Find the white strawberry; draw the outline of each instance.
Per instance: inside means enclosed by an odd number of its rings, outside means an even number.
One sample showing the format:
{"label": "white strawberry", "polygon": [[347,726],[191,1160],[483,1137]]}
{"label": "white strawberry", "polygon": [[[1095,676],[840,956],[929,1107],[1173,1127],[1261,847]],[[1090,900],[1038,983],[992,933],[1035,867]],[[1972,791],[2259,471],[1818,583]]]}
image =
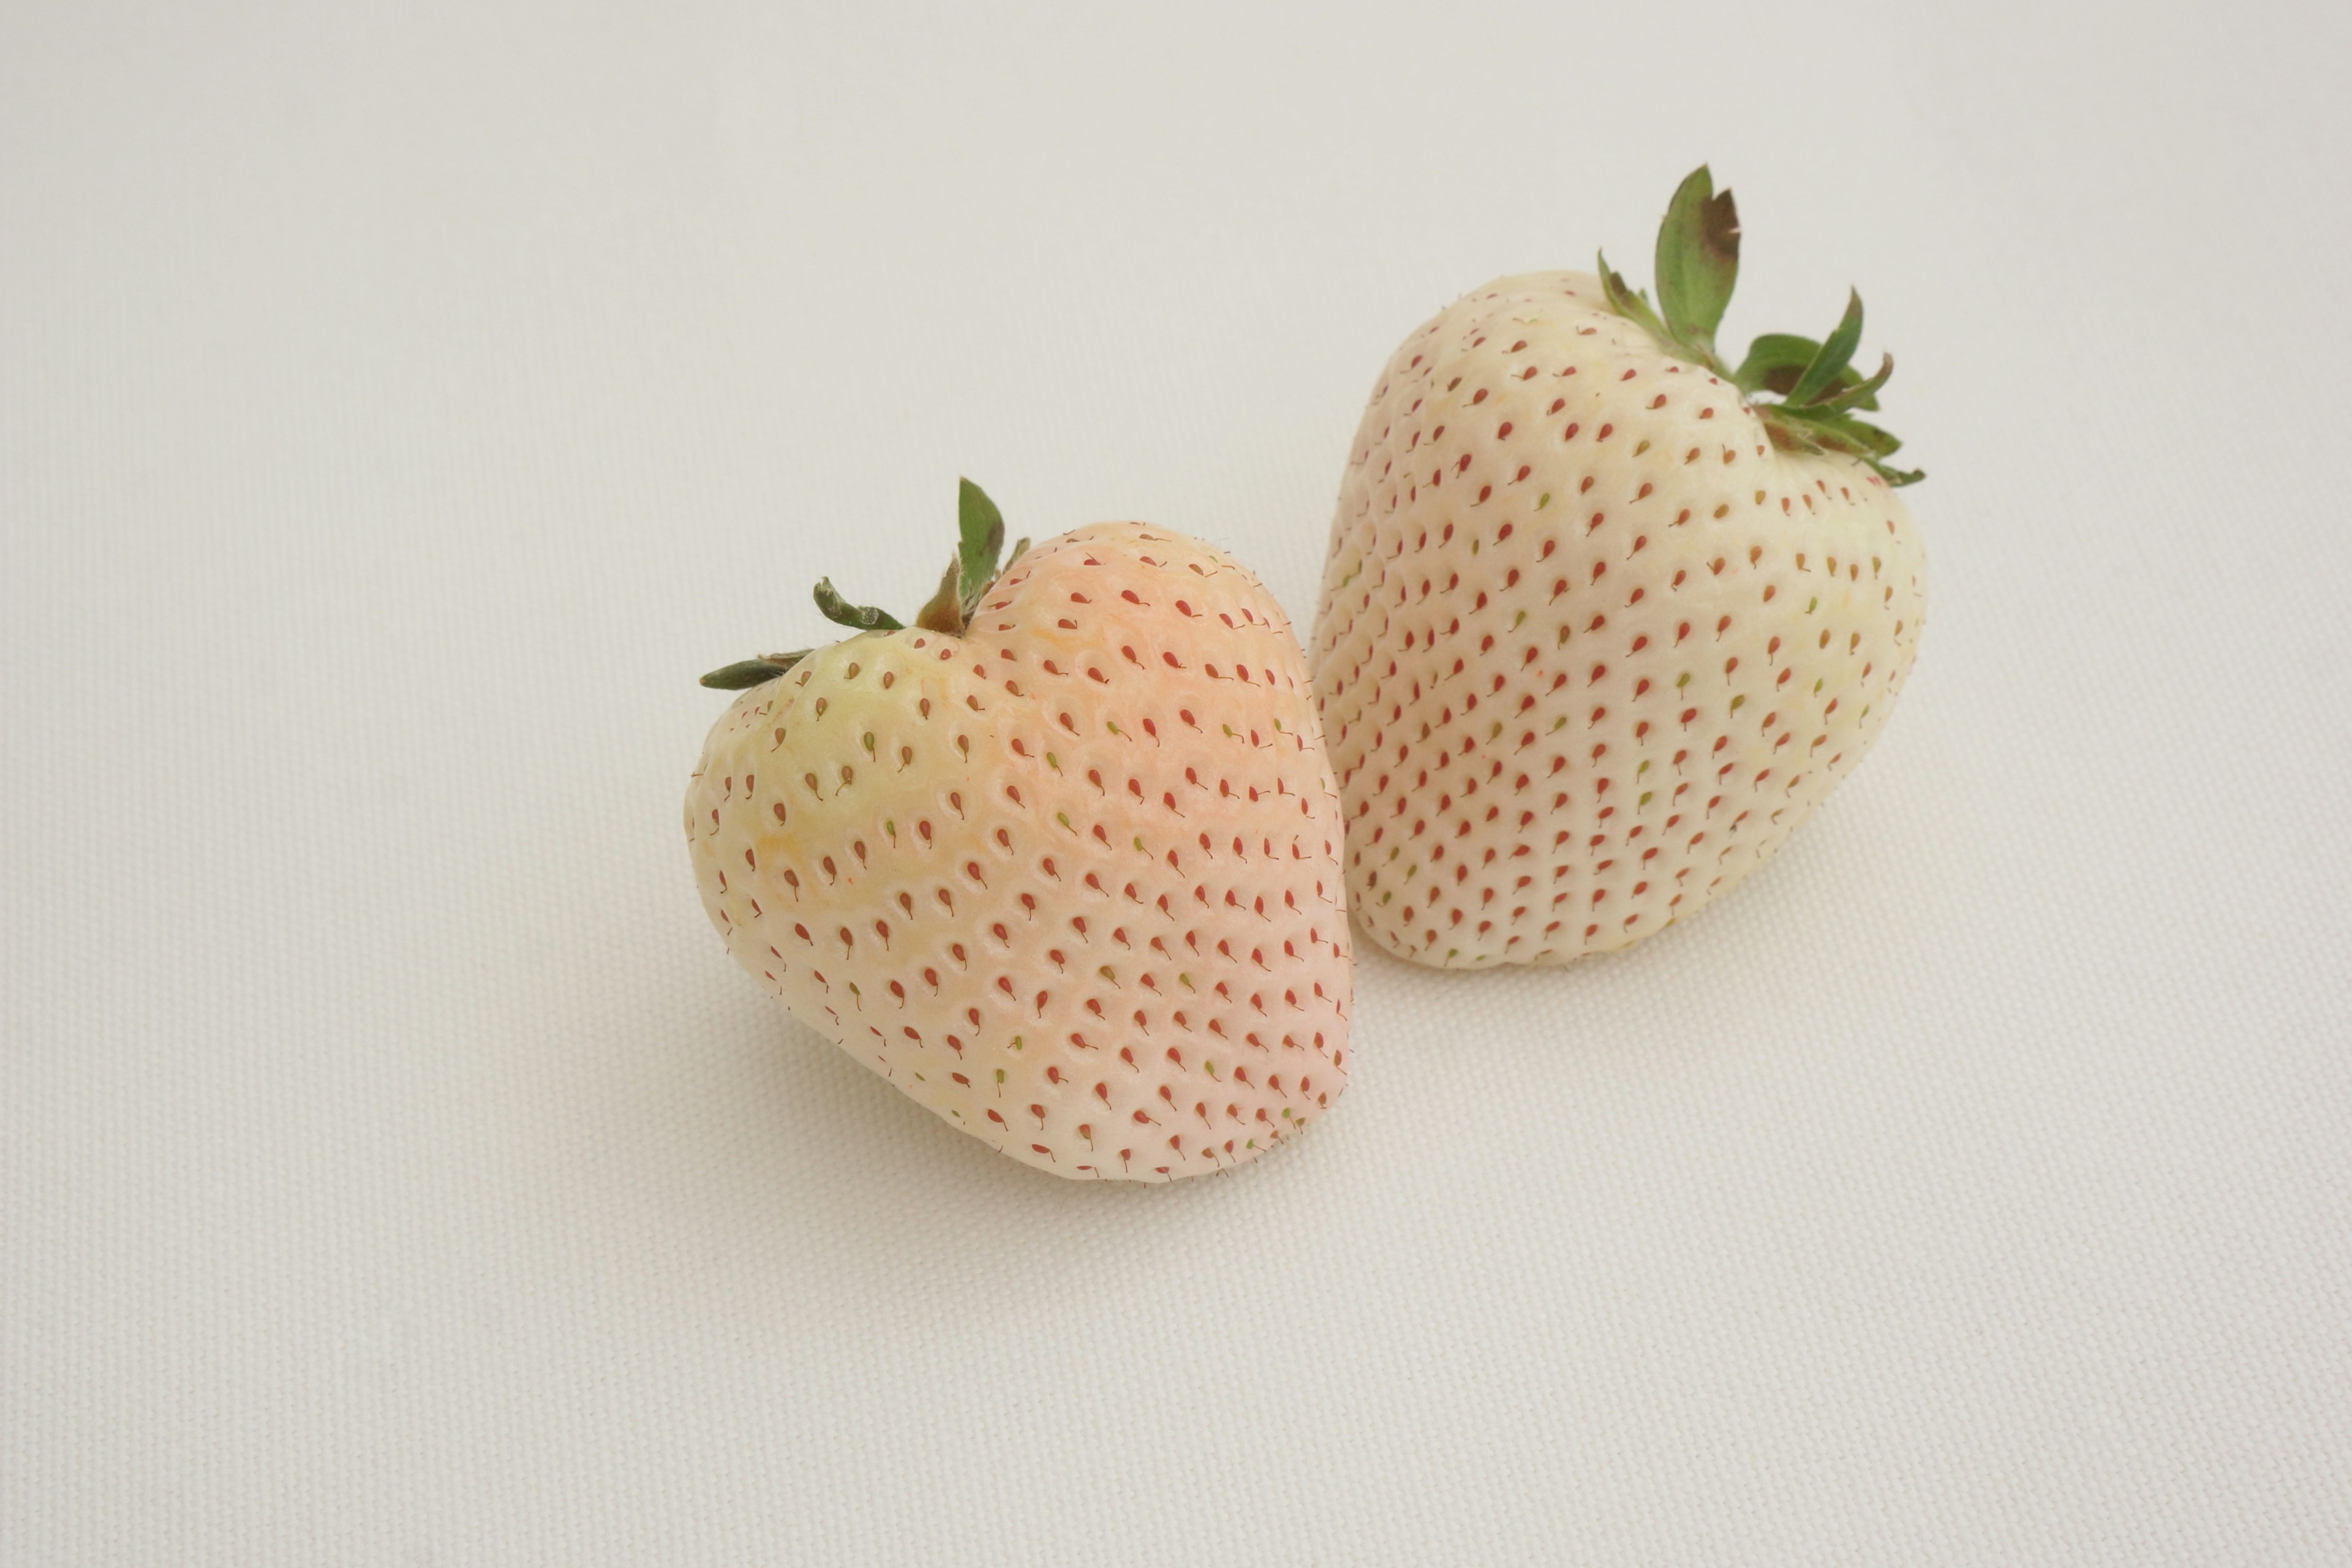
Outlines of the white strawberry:
{"label": "white strawberry", "polygon": [[1220,1170],[1254,1158],[1320,1116],[1347,1083],[1350,945],[1341,893],[1339,812],[1302,658],[1284,614],[1252,575],[1208,544],[1140,523],[1094,524],[1026,550],[996,576],[1003,527],[988,500],[966,482],[960,556],[913,628],[817,588],[826,616],[867,632],[825,647],[744,662],[704,679],[745,690],[713,728],[686,799],[685,824],[706,909],[740,963],[807,1023],[941,1117],[1016,1159],[1064,1176],[1161,1180]]}
{"label": "white strawberry", "polygon": [[1759,338],[1736,372],[1717,359],[1713,336],[1736,278],[1738,229],[1733,203],[1701,167],[1675,193],[1656,247],[1661,316],[1609,269],[1507,277],[1465,297],[1411,336],[1383,372],[1360,426],[1340,490],[1312,649],[1321,716],[1347,811],[1350,908],[1365,933],[1398,956],[1448,968],[1555,962],[1622,947],[1704,906],[1768,858],[1874,740],[1909,670],[1926,607],[1923,547],[1895,488],[1920,478],[1885,466],[1897,443],[1853,412],[1874,407],[1892,360],[1865,380],[1849,367],[1863,321],[1858,295],[1825,343],[1780,334]]}

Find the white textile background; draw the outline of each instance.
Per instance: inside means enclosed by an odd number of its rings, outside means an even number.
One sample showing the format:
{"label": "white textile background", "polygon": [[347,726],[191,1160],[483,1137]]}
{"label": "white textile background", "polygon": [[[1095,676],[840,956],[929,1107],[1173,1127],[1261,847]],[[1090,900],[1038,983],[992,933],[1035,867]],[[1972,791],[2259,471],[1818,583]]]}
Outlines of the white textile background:
{"label": "white textile background", "polygon": [[[0,1562],[46,1563],[2341,1563],[2352,1562],[2352,882],[2346,154],[2352,26],[2336,5],[1848,6],[1026,6],[25,4],[0,20]],[[764,1001],[704,924],[677,824],[719,662],[816,636],[810,580],[908,606],[938,568],[961,472],[1038,535],[1103,517],[1157,520],[1240,552],[1303,623],[1353,421],[1392,344],[1450,298],[1497,274],[1611,257],[1642,279],[1665,195],[1702,159],[1739,194],[1748,259],[1730,330],[1826,331],[1853,281],[1900,366],[1886,404],[1920,464],[1933,603],[1919,669],[1878,750],[1773,867],[1715,909],[1621,958],[1549,973],[1445,976],[1360,960],[1354,1087],[1302,1144],[1231,1176],[1154,1190],[1058,1184],[949,1130]]]}

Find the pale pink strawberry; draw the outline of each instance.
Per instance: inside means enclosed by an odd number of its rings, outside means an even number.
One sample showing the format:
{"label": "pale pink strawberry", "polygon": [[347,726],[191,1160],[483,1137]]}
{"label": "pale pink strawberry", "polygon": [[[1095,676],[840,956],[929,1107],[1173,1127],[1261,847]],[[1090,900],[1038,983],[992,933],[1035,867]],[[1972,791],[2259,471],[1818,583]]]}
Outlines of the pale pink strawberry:
{"label": "pale pink strawberry", "polygon": [[719,672],[714,682],[751,685],[714,727],[687,796],[685,822],[705,907],[739,962],[794,1013],[923,1105],[1012,1157],[1066,1177],[1161,1180],[1225,1169],[1255,1157],[1320,1116],[1347,1083],[1350,946],[1340,891],[1339,809],[1301,655],[1283,613],[1253,576],[1214,548],[1164,529],[1115,522],[1083,528],[1017,555],[1002,575],[956,567],[922,622]]}
{"label": "pale pink strawberry", "polygon": [[1399,957],[1451,968],[1559,961],[1622,947],[1700,908],[1760,865],[1862,756],[1885,721],[1914,658],[1925,607],[1924,551],[1895,487],[1918,478],[1886,467],[1894,439],[1858,420],[1892,366],[1865,380],[1847,367],[1862,326],[1858,297],[1825,345],[1786,335],[1760,338],[1737,372],[1717,360],[1712,337],[1737,270],[1737,215],[1701,169],[1678,191],[1658,246],[1662,319],[1612,273],[1548,272],[1503,279],[1465,297],[1411,336],[1381,374],[1349,454],[1312,646],[1321,714],[1347,811],[1349,901],[1363,931]]}

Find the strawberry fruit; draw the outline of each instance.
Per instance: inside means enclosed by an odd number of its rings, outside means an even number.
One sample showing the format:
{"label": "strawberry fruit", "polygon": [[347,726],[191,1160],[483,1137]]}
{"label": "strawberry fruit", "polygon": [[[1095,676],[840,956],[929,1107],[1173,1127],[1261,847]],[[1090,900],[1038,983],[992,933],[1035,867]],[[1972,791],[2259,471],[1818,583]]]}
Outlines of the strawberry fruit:
{"label": "strawberry fruit", "polygon": [[959,554],[912,627],[817,585],[820,610],[859,633],[826,647],[743,661],[704,679],[742,692],[712,729],[686,797],[685,823],[705,908],[739,963],[803,1020],[935,1113],[1016,1159],[1066,1177],[1159,1180],[1218,1171],[1256,1157],[1321,1115],[1346,1085],[1351,948],[1341,891],[1339,812],[1302,656],[1284,614],[1252,575],[1209,544],[1139,523],[1095,524],[1015,552],[999,575],[1002,518],[967,480]]}
{"label": "strawberry fruit", "polygon": [[1865,377],[1850,366],[1863,324],[1858,295],[1823,342],[1780,333],[1759,338],[1736,370],[1718,358],[1713,338],[1736,279],[1739,230],[1733,201],[1701,167],[1676,191],[1656,244],[1657,309],[1611,269],[1510,276],[1469,294],[1411,335],[1379,379],[1344,472],[1312,647],[1319,706],[1347,814],[1349,899],[1364,933],[1396,955],[1444,968],[1559,962],[1625,946],[1706,904],[1764,862],[1864,753],[1885,722],[1912,664],[1926,604],[1923,546],[1896,489],[1922,477],[1888,465],[1898,443],[1857,415],[1875,408],[1893,361]]}

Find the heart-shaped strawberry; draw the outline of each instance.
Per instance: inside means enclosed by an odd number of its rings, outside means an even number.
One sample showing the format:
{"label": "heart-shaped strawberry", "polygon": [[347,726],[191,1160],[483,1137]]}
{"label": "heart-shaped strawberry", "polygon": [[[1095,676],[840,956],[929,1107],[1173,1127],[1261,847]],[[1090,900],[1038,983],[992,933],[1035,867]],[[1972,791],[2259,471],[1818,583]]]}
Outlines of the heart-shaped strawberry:
{"label": "heart-shaped strawberry", "polygon": [[1283,613],[1253,576],[1211,545],[1141,523],[1095,524],[1024,550],[995,575],[1003,524],[984,496],[965,485],[963,551],[914,627],[818,590],[827,616],[866,631],[825,647],[730,666],[706,681],[747,688],[712,730],[687,796],[685,822],[704,904],[734,956],[799,1017],[951,1123],[1021,1161],[1065,1176],[1157,1180],[1211,1172],[1250,1160],[1321,1115],[1345,1088],[1351,950],[1341,895],[1339,810],[1300,652]]}

